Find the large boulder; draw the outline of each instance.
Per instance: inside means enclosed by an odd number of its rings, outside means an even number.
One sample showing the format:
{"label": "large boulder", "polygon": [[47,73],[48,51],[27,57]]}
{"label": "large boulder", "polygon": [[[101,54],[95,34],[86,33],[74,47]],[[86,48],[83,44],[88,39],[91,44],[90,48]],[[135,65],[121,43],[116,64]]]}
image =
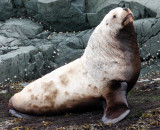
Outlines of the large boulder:
{"label": "large boulder", "polygon": [[140,49],[142,61],[149,60],[151,58],[158,58],[160,55],[160,18],[148,18],[146,19],[137,20],[134,22],[136,33],[137,33],[137,37]]}
{"label": "large boulder", "polygon": [[3,24],[0,26],[0,34],[5,36],[9,38],[16,38],[23,39],[32,38],[36,37],[37,34],[43,31],[43,26],[39,24],[37,24],[31,21],[32,20],[22,19],[11,19],[9,20],[8,20]]}
{"label": "large boulder", "polygon": [[86,3],[86,9],[88,21],[91,27],[96,26],[97,26],[106,14],[112,9],[118,7],[127,7],[131,9],[134,15],[134,18],[137,19],[145,18],[150,17],[156,17],[157,13],[156,14],[156,10],[153,10],[145,6],[145,1],[141,2],[137,0],[138,1],[132,0],[116,0],[112,1],[104,0],[87,0]]}
{"label": "large boulder", "polygon": [[0,56],[0,69],[1,67],[0,72],[1,76],[0,77],[0,83],[9,82],[17,80],[23,80],[25,75],[25,72],[27,72],[27,68],[26,68],[29,62],[29,60],[31,56],[32,55],[37,52],[37,49],[35,47],[29,46],[27,47],[23,47],[17,48],[5,54],[1,55]]}
{"label": "large boulder", "polygon": [[36,47],[32,46],[22,47],[12,47],[8,49],[9,48],[0,48],[0,53],[1,51],[0,58],[0,79],[0,83],[5,83],[18,81],[27,80],[32,80],[41,76],[45,74],[58,67],[56,63],[54,63],[52,58],[54,49],[53,45],[41,45],[43,46]]}
{"label": "large boulder", "polygon": [[5,21],[5,20],[10,18],[14,16],[15,16],[16,9],[14,9],[12,2],[12,0],[0,0],[0,21]]}
{"label": "large boulder", "polygon": [[38,14],[38,8],[37,4],[38,0],[23,0],[23,3],[26,10],[28,16],[36,17]]}
{"label": "large boulder", "polygon": [[[159,5],[159,0],[154,0],[151,2],[148,0],[116,0],[112,1],[108,0],[58,0],[12,0],[12,2],[7,0],[2,0],[3,5],[7,2],[7,8],[14,10],[14,11],[9,10],[8,13],[10,13],[15,14],[15,11],[16,11],[16,16],[23,16],[28,15],[32,20],[34,19],[44,24],[44,25],[46,29],[55,30],[59,32],[61,31],[65,32],[66,31],[73,31],[84,30],[93,27],[97,26],[104,16],[112,9],[116,7],[129,7],[132,11],[134,13],[135,19],[138,19],[152,17],[159,17],[160,13]],[[0,14],[4,12],[7,12],[7,11],[0,10]],[[10,18],[14,15],[9,15]],[[8,15],[3,16],[8,17]]]}
{"label": "large boulder", "polygon": [[48,29],[49,28],[53,30],[60,31],[72,31],[83,30],[87,28],[89,28],[89,26],[87,22],[86,15],[84,12],[84,4],[85,4],[84,0],[52,0],[48,1],[44,0],[38,0],[38,12],[40,15],[42,19],[46,26],[48,25]]}

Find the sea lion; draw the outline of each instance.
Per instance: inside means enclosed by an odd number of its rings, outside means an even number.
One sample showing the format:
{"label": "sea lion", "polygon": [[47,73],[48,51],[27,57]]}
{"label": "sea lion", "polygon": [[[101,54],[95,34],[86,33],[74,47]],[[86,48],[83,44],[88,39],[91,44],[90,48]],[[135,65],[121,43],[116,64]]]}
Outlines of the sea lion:
{"label": "sea lion", "polygon": [[140,62],[139,51],[136,36],[133,25],[133,15],[130,9],[118,7],[110,11],[104,18],[100,24],[96,27],[91,36],[88,42],[88,44],[83,55],[78,59],[74,61],[55,70],[31,83],[22,90],[21,92],[17,93],[10,99],[8,107],[9,108],[9,112],[17,116],[17,112],[28,114],[35,114],[40,115],[51,114],[55,114],[78,108],[83,106],[85,110],[85,106],[92,107],[97,104],[100,104],[101,99],[104,99],[106,103],[103,118],[102,116],[102,121],[104,124],[111,123],[115,123],[123,119],[130,112],[126,97],[127,92],[134,86],[139,76],[140,70]]}

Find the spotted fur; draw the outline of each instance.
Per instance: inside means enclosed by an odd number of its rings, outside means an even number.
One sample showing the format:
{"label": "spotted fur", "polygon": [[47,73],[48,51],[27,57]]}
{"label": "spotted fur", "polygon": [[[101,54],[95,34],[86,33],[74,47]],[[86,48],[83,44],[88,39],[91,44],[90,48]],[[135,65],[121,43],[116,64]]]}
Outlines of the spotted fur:
{"label": "spotted fur", "polygon": [[100,105],[101,100],[105,101],[104,115],[102,119],[103,123],[115,123],[123,119],[130,112],[126,97],[127,92],[133,87],[137,80],[139,75],[140,69],[140,61],[138,48],[136,36],[133,25],[133,17],[132,12],[128,9],[124,9],[119,7],[112,10],[107,14],[99,25],[95,29],[88,42],[88,44],[82,57],[72,62],[57,69],[37,80],[33,82],[26,87],[20,92],[15,94],[10,100],[8,105],[9,109],[13,109],[10,112],[15,115],[15,111],[18,111],[22,113],[43,115],[50,114],[55,114],[75,110],[84,110]]}

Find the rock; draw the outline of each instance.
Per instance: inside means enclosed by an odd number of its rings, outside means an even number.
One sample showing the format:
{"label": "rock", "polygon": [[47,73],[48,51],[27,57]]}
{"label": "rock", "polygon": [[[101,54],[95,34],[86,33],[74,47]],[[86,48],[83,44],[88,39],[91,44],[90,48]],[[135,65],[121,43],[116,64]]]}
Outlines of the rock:
{"label": "rock", "polygon": [[12,1],[10,0],[0,0],[0,21],[5,21],[5,20],[10,18],[14,16],[15,16],[16,9],[13,8]]}
{"label": "rock", "polygon": [[126,0],[122,1],[116,0],[112,1],[100,0],[99,1],[95,0],[89,0],[87,1],[86,2],[86,9],[88,21],[91,27],[92,26],[97,26],[105,15],[112,9],[118,7],[127,7],[131,9],[134,15],[134,18],[137,19],[145,18],[150,17],[156,17],[157,14],[155,10],[151,10],[151,9],[146,7],[145,4],[146,4],[145,1],[141,2],[137,0],[137,2],[133,0]]}
{"label": "rock", "polygon": [[71,1],[73,0],[68,1],[64,0],[52,0],[48,1],[44,0],[38,0],[38,12],[40,15],[43,21],[44,22],[45,22],[46,27],[50,28],[51,30],[62,31],[75,31],[83,29],[90,27],[89,26],[87,22],[86,15],[84,12],[84,0],[77,0]]}
{"label": "rock", "polygon": [[21,47],[17,49],[14,51],[12,51],[6,54],[0,56],[0,68],[1,66],[0,73],[1,74],[0,81],[1,83],[5,81],[6,82],[8,81],[23,80],[25,74],[23,73],[25,73],[25,69],[28,63],[29,63],[29,58],[30,60],[31,55],[37,52],[37,49],[35,47],[31,46],[27,47]]}
{"label": "rock", "polygon": [[[123,7],[127,7],[131,9],[134,15],[134,17],[136,20],[139,19],[152,17],[156,17],[157,13],[157,11],[153,9],[152,9],[148,6],[146,6],[147,0],[143,1],[145,0],[140,1],[142,0],[124,0],[126,1],[121,1],[119,4],[119,6]],[[156,1],[158,0],[153,0]]]}
{"label": "rock", "polygon": [[9,47],[13,46],[17,46],[22,44],[18,39],[14,38],[8,38],[4,36],[0,35],[0,47],[8,47],[9,45]]}
{"label": "rock", "polygon": [[[59,51],[55,51],[55,55],[56,53],[54,60],[54,62],[58,64],[58,66],[61,66],[74,60],[80,57],[83,53],[82,44],[81,45],[80,42],[74,43],[72,42],[67,42],[66,43],[67,39],[58,44],[57,49]],[[78,43],[79,43],[79,45],[77,44]],[[74,49],[75,48],[77,49]]]}
{"label": "rock", "polygon": [[90,30],[86,30],[81,32],[76,35],[76,36],[82,40],[84,48],[86,48],[88,41],[93,31],[93,29],[88,29]]}
{"label": "rock", "polygon": [[83,49],[83,44],[81,40],[75,36],[71,36],[71,37],[66,38],[66,40],[64,41],[67,47],[74,49]]}
{"label": "rock", "polygon": [[39,46],[39,51],[42,52],[43,56],[44,59],[48,59],[49,60],[53,59],[52,56],[55,55],[54,52],[55,51],[57,50],[54,48],[54,45],[41,45],[43,46]]}
{"label": "rock", "polygon": [[23,39],[32,38],[36,37],[37,34],[41,32],[42,32],[43,28],[43,26],[35,23],[30,20],[24,19],[10,19],[12,20],[7,20],[0,28],[0,34],[3,35],[7,36],[9,38],[18,38]]}
{"label": "rock", "polygon": [[159,70],[160,66],[160,59],[153,59],[155,60],[151,59],[149,61],[143,62],[141,64],[141,70],[140,77],[146,78],[147,77],[156,77],[154,76],[159,77],[160,75],[160,68]]}
{"label": "rock", "polygon": [[31,16],[34,17],[36,16],[34,15],[38,15],[38,5],[37,4],[38,0],[23,0],[24,6],[26,10],[27,14],[27,15],[31,17]]}
{"label": "rock", "polygon": [[135,2],[136,4],[136,2],[144,6],[145,6],[148,11],[148,12],[151,16],[152,14],[156,16],[157,17],[159,17],[160,12],[159,5],[160,5],[159,0],[152,0],[152,2],[149,0],[127,0],[125,1],[131,2]]}
{"label": "rock", "polygon": [[8,92],[8,90],[0,90],[0,95],[5,94],[9,93]]}
{"label": "rock", "polygon": [[48,31],[43,31],[43,32],[37,35],[36,37],[42,39],[43,39],[47,38],[50,34],[52,32]]}
{"label": "rock", "polygon": [[31,84],[29,82],[25,82],[23,83],[19,83],[19,85],[25,87],[29,84]]}
{"label": "rock", "polygon": [[9,46],[11,47],[16,46],[20,46],[24,44],[18,39],[15,39],[11,42],[10,42]]}
{"label": "rock", "polygon": [[156,19],[158,18],[150,18],[146,19],[136,20],[134,23],[136,32],[141,54],[141,58],[149,59],[150,58],[155,58],[159,55],[160,51],[160,37],[159,39],[160,35],[160,18]]}
{"label": "rock", "polygon": [[4,22],[0,21],[0,27],[4,24],[2,23]]}
{"label": "rock", "polygon": [[13,0],[14,6],[17,6],[15,7],[19,8],[23,7],[23,0]]}
{"label": "rock", "polygon": [[159,17],[160,13],[159,5],[159,1],[157,0],[153,0],[153,3],[148,0],[113,0],[115,1],[101,0],[97,1],[97,0],[51,0],[48,1],[44,0],[13,0],[13,4],[17,10],[16,15],[19,16],[25,16],[26,14],[33,19],[43,23],[46,29],[53,31],[55,30],[59,32],[62,31],[62,32],[69,31],[76,31],[88,29],[92,27],[93,27],[97,26],[104,16],[112,9],[119,6],[124,7],[129,7],[132,11],[136,20],[137,19],[152,17]]}
{"label": "rock", "polygon": [[[32,80],[41,76],[51,71],[56,68],[57,68],[57,64],[52,61],[53,57],[52,58],[54,50],[53,45],[43,45],[38,48],[31,46],[24,47],[14,48],[11,47],[10,51],[7,52],[1,55],[0,56],[0,68],[1,66],[0,73],[1,77],[0,78],[0,83],[4,83],[16,81],[28,80]],[[4,52],[4,49],[3,50]]]}

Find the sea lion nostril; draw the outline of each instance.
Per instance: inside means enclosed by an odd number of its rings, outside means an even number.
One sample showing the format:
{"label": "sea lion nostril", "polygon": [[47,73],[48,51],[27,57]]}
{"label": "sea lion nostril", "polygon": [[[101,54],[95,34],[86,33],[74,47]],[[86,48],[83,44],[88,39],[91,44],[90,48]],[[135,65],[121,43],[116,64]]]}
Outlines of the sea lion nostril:
{"label": "sea lion nostril", "polygon": [[128,8],[124,8],[122,9],[128,12]]}

